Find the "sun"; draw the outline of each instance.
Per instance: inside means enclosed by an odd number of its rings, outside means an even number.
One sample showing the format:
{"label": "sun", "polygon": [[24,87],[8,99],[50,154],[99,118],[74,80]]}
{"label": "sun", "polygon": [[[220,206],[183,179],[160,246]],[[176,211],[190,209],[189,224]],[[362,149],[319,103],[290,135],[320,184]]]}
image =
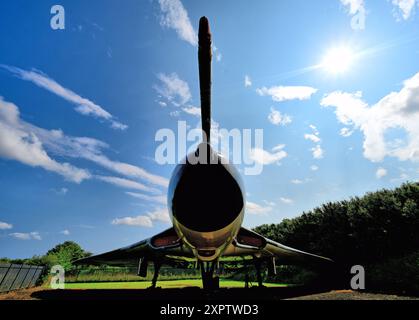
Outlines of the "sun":
{"label": "sun", "polygon": [[326,54],[320,66],[330,73],[335,74],[341,74],[346,72],[352,67],[355,56],[353,52],[350,48],[345,46],[336,47],[329,50]]}

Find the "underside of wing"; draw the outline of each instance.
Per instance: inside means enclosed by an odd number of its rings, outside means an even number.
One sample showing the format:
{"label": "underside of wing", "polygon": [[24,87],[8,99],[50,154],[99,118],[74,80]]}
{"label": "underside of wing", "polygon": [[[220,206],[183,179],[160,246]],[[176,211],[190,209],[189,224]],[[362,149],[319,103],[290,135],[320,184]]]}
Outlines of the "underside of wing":
{"label": "underside of wing", "polygon": [[100,265],[123,266],[134,266],[138,265],[140,260],[155,261],[166,264],[175,264],[193,256],[192,252],[181,242],[174,229],[170,228],[162,233],[129,246],[118,249],[101,254],[95,255],[74,261],[74,265]]}
{"label": "underside of wing", "polygon": [[309,253],[286,246],[264,237],[252,231],[242,228],[241,228],[238,235],[235,240],[226,251],[224,255],[227,256],[255,256],[263,258],[276,257],[279,265],[297,265],[314,266],[318,265],[329,264],[333,262],[331,259]]}

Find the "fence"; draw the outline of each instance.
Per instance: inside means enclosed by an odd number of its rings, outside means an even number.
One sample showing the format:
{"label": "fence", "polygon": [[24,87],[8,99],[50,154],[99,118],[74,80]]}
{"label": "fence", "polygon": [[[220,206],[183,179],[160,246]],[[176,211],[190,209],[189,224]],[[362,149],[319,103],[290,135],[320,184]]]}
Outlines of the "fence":
{"label": "fence", "polygon": [[0,264],[0,293],[5,292],[33,287],[41,276],[44,267],[40,266],[36,266],[21,264],[11,264],[7,263],[5,264]]}

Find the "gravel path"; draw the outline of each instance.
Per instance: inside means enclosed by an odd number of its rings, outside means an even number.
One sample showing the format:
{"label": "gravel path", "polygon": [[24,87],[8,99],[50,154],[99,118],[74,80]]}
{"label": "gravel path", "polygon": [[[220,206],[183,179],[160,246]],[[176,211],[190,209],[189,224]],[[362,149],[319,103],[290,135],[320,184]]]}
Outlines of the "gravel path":
{"label": "gravel path", "polygon": [[333,291],[325,293],[311,295],[300,297],[288,299],[285,300],[419,300],[419,297],[408,297],[402,296],[381,294],[365,293],[355,291],[347,290],[343,290],[339,291]]}

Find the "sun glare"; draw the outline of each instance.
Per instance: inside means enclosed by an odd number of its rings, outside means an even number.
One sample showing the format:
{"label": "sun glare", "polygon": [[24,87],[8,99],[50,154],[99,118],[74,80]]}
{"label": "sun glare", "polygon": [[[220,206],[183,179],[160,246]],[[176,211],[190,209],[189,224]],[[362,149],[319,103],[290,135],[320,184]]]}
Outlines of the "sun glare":
{"label": "sun glare", "polygon": [[352,65],[354,60],[354,54],[350,48],[342,46],[343,47],[338,47],[330,49],[325,56],[321,64],[322,67],[330,73],[336,74],[340,74],[344,73],[348,71]]}

